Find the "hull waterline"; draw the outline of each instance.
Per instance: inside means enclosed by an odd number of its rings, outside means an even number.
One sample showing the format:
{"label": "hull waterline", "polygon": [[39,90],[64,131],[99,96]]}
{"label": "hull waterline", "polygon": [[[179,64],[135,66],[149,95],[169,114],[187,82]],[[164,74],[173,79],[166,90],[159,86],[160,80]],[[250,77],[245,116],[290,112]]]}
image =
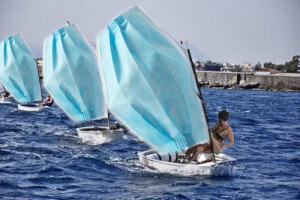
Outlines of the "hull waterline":
{"label": "hull waterline", "polygon": [[9,96],[11,97],[0,98],[0,103],[11,103],[13,101],[13,97]]}
{"label": "hull waterline", "polygon": [[216,170],[226,167],[229,168],[233,166],[233,162],[237,160],[223,153],[216,155],[216,163],[212,162],[213,161],[208,162],[204,162],[201,164],[196,163],[198,162],[193,162],[189,164],[177,163],[164,161],[156,159],[152,156],[150,156],[156,154],[154,150],[150,150],[148,151],[142,152],[138,152],[139,161],[140,163],[149,167],[157,170],[160,172],[169,173],[179,175],[189,176],[190,175],[213,175]]}
{"label": "hull waterline", "polygon": [[36,112],[41,110],[42,108],[43,107],[38,104],[27,104],[21,105],[23,104],[18,104],[18,110],[23,111],[32,112]]}
{"label": "hull waterline", "polygon": [[124,130],[122,129],[111,130],[106,126],[93,126],[89,127],[81,127],[76,129],[78,136],[82,141],[84,143],[95,145],[106,143],[121,139],[123,135]]}

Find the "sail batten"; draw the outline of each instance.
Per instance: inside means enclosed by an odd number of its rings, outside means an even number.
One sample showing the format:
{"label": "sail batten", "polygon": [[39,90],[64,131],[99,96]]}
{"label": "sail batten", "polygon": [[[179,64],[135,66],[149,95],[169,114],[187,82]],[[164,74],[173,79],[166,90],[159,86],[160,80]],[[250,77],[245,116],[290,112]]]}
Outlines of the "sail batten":
{"label": "sail batten", "polygon": [[[98,36],[97,45],[100,53],[101,67],[105,82],[109,109],[118,119],[126,124],[129,129],[159,151],[170,152],[176,151],[187,147],[199,142],[207,141],[208,137],[208,131],[202,108],[197,95],[197,91],[195,88],[195,81],[188,62],[179,49],[138,7],[133,7],[115,19],[108,25],[106,30]],[[117,94],[116,91],[122,91]]]}
{"label": "sail batten", "polygon": [[16,34],[8,37],[0,43],[0,81],[16,100],[21,103],[26,103],[34,101],[41,100],[40,87],[39,78],[36,64],[32,55],[25,41],[20,34]]}
{"label": "sail batten", "polygon": [[85,121],[107,117],[107,110],[105,104],[104,95],[98,67],[94,54],[83,36],[75,25],[68,25],[59,29],[45,39],[44,46],[44,85],[55,101],[70,118],[75,121]]}

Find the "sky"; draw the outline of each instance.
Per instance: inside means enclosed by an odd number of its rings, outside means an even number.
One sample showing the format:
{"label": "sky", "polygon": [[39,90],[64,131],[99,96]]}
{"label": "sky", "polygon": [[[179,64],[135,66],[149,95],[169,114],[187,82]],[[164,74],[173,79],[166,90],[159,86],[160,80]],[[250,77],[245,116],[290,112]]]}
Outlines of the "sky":
{"label": "sky", "polygon": [[35,58],[42,57],[43,42],[45,38],[57,29],[65,25],[67,20],[77,25],[90,43],[95,43],[98,34],[102,32],[110,21],[132,6],[139,5],[157,25],[161,27],[177,40],[188,40],[192,51],[193,60],[205,58],[212,61],[239,64],[246,62],[252,64],[270,62],[281,64],[291,60],[294,55],[300,55],[300,0],[49,0],[0,0],[0,41],[13,34],[20,33],[28,43]]}

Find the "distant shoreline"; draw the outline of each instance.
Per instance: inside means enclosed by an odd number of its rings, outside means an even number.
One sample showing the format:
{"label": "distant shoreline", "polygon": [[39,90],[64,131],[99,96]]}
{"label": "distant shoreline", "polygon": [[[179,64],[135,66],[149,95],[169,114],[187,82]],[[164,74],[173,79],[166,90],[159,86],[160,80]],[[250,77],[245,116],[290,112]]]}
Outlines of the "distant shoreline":
{"label": "distant shoreline", "polygon": [[198,84],[202,87],[209,88],[234,89],[251,89],[260,90],[283,91],[300,91],[300,73],[278,73],[267,75],[263,75],[247,72],[229,72],[207,71],[197,71]]}

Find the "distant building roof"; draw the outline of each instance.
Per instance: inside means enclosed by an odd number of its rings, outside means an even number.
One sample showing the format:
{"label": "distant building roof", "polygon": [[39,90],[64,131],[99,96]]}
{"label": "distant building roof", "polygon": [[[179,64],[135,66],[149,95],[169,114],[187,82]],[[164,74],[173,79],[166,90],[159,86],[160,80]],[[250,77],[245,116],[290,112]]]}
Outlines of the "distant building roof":
{"label": "distant building roof", "polygon": [[280,73],[280,71],[272,68],[263,68],[258,71],[263,71],[273,73]]}
{"label": "distant building roof", "polygon": [[221,71],[222,65],[218,63],[206,62],[204,66],[204,71]]}

